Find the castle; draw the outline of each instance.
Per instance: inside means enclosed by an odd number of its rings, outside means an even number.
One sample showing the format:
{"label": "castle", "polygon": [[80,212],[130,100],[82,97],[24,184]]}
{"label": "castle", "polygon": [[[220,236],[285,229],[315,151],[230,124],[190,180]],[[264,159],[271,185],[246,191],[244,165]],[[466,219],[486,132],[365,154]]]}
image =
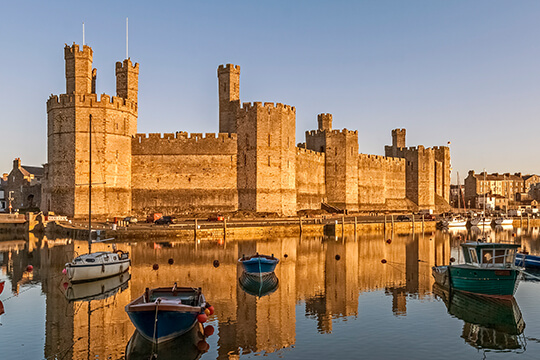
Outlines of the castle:
{"label": "castle", "polygon": [[[74,45],[64,47],[66,86],[66,94],[52,95],[47,102],[48,124],[48,162],[45,166],[41,209],[75,217],[86,217],[88,213],[88,189],[90,164],[92,171],[92,216],[97,217],[143,215],[152,212],[171,214],[195,212],[244,210],[258,212],[270,212],[290,216],[304,209],[320,209],[322,204],[349,211],[415,210],[421,208],[434,208],[448,203],[450,184],[450,153],[448,147],[405,147],[405,129],[392,130],[392,145],[385,148],[385,156],[359,154],[358,131],[332,129],[332,114],[318,114],[318,130],[306,131],[306,142],[296,145],[296,107],[275,103],[240,103],[240,66],[228,64],[219,66],[217,72],[219,91],[219,133],[193,133],[137,134],[139,65],[128,59],[116,63],[116,96],[96,95],[97,70],[92,68],[93,53],[91,47]],[[91,130],[92,147],[88,145]]]}

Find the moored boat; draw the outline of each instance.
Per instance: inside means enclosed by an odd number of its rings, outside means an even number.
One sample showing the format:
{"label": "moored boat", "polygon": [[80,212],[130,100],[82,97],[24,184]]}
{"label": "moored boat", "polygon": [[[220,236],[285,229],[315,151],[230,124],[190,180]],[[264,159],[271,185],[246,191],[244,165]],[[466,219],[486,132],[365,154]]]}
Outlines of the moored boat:
{"label": "moored boat", "polygon": [[508,226],[513,225],[513,220],[514,219],[503,216],[501,216],[494,218],[492,221],[492,225]]}
{"label": "moored boat", "polygon": [[259,254],[257,254],[247,257],[243,255],[238,261],[242,264],[245,272],[255,274],[263,274],[272,273],[275,269],[280,259],[275,258],[272,253],[271,256]]}
{"label": "moored boat", "polygon": [[66,272],[69,280],[74,283],[101,279],[118,275],[128,270],[130,265],[130,260],[128,254],[120,251],[116,252],[95,252],[78,256],[69,263],[65,264]]}
{"label": "moored boat", "polygon": [[449,218],[447,222],[448,222],[448,227],[466,227],[467,223],[467,219],[465,219],[459,216],[456,216]]}
{"label": "moored boat", "polygon": [[452,289],[489,296],[502,297],[507,297],[512,296],[515,292],[522,269],[515,265],[516,251],[519,245],[515,244],[475,242],[470,242],[461,244],[464,257],[464,263],[460,264],[444,266],[437,266],[432,268],[432,274],[436,282],[441,285]]}
{"label": "moored boat", "polygon": [[206,309],[211,315],[214,309],[207,303],[203,294],[201,288],[179,287],[175,285],[172,287],[163,287],[151,289],[146,289],[145,293],[125,306],[125,310],[135,327],[144,338],[154,343],[161,343],[175,338],[191,330],[197,323],[206,321]]}
{"label": "moored boat", "polygon": [[467,224],[467,225],[472,226],[478,226],[478,225],[480,222],[481,218],[479,217],[472,217],[468,219]]}
{"label": "moored boat", "polygon": [[532,269],[539,270],[540,268],[540,256],[533,255],[522,253],[517,253],[516,256],[515,265],[518,266],[523,267],[527,269]]}

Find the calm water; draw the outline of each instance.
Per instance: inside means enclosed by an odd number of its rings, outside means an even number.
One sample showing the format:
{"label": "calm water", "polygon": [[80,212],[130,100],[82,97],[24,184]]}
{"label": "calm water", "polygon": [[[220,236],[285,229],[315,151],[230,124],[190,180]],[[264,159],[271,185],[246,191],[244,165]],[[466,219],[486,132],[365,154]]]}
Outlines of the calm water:
{"label": "calm water", "polygon": [[[445,301],[445,294],[433,288],[432,265],[447,263],[450,256],[460,260],[459,242],[478,235],[475,231],[415,234],[360,235],[355,238],[283,238],[260,241],[239,240],[188,242],[170,241],[122,243],[117,247],[130,253],[133,264],[129,274],[100,283],[70,286],[60,271],[73,254],[86,252],[86,242],[66,239],[31,238],[18,240],[0,238],[0,281],[5,280],[5,289],[0,295],[0,359],[149,359],[152,349],[133,336],[135,330],[124,311],[125,305],[143,292],[145,287],[170,286],[175,282],[185,286],[200,286],[216,311],[207,324],[216,330],[206,339],[196,330],[159,349],[159,359],[243,359],[264,355],[271,359],[513,359],[538,359],[540,352],[540,282],[521,281],[513,303],[494,303],[473,297],[454,297],[451,304]],[[259,289],[239,282],[242,272],[236,261],[241,255],[255,253],[273,254],[281,259],[276,271],[278,287],[265,289],[268,293],[257,297]],[[492,230],[488,235],[495,240],[519,241],[532,253],[540,254],[539,228]],[[108,245],[98,244],[94,250],[104,250]],[[32,272],[24,271],[30,263],[34,268]],[[125,354],[129,339],[131,353]],[[159,264],[159,270],[153,270],[152,264]],[[90,299],[83,297],[103,293]]]}

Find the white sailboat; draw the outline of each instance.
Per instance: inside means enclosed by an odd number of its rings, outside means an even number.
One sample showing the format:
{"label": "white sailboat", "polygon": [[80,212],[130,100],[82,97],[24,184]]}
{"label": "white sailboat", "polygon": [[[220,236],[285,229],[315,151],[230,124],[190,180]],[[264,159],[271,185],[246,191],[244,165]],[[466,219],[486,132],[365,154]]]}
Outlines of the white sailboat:
{"label": "white sailboat", "polygon": [[89,234],[88,239],[89,253],[78,256],[70,262],[65,264],[65,269],[69,280],[74,283],[78,282],[91,281],[105,278],[121,274],[129,269],[130,263],[129,254],[121,251],[107,252],[91,252],[92,241],[91,218],[92,211],[91,204],[92,180],[92,114],[89,117],[89,205]]}

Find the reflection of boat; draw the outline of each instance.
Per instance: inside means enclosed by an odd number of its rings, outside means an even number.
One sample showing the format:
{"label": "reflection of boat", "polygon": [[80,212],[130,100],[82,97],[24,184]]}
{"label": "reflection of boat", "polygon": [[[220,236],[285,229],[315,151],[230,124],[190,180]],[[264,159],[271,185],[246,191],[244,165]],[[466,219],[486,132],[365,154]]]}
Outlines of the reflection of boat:
{"label": "reflection of boat", "polygon": [[247,257],[243,255],[238,261],[243,265],[245,272],[259,274],[270,273],[274,271],[277,264],[280,260],[272,256],[258,254]]}
{"label": "reflection of boat", "polygon": [[452,288],[452,289],[493,296],[512,296],[516,290],[521,269],[514,265],[516,249],[520,246],[515,244],[473,242],[461,244],[465,263],[461,264],[444,266],[437,266],[432,268],[432,274],[436,282],[443,286]]}
{"label": "reflection of boat", "polygon": [[150,341],[159,343],[165,341],[170,340],[189,331],[197,322],[199,315],[203,315],[208,305],[200,288],[182,287],[176,287],[176,283],[173,287],[164,287],[152,289],[147,288],[144,294],[126,305],[125,310],[136,328],[144,338]]}
{"label": "reflection of boat", "polygon": [[127,253],[120,252],[97,252],[81,255],[77,257],[71,262],[66,264],[66,269],[68,277],[71,282],[77,282],[90,281],[98,279],[105,278],[120,274],[128,270],[130,265],[130,260]]}
{"label": "reflection of boat", "polygon": [[540,269],[540,256],[538,256],[527,254],[521,253],[517,253],[516,256],[515,265],[518,266],[524,267],[528,269]]}
{"label": "reflection of boat", "polygon": [[5,285],[5,281],[0,281],[0,294],[2,293]]}
{"label": "reflection of boat", "polygon": [[269,273],[260,275],[243,272],[239,279],[240,287],[241,285],[242,290],[251,295],[261,297],[273,293],[277,289],[279,285],[279,281],[277,277],[274,272]]}
{"label": "reflection of boat", "polygon": [[184,334],[168,342],[161,344],[157,347],[150,341],[149,341],[136,330],[130,339],[126,347],[126,360],[148,360],[155,354],[159,360],[176,359],[199,359],[204,350],[200,350],[205,347],[198,345],[205,341],[201,325],[197,325]]}
{"label": "reflection of boat", "polygon": [[4,306],[1,300],[0,302],[0,315],[4,314],[5,310],[4,311]]}
{"label": "reflection of boat", "polygon": [[70,283],[65,290],[65,296],[70,301],[79,301],[83,300],[85,301],[105,299],[119,292],[121,292],[128,288],[128,282],[131,276],[128,272],[104,279],[81,283]]}
{"label": "reflection of boat", "polygon": [[523,345],[519,336],[524,332],[525,324],[521,312],[514,297],[506,299],[488,297],[469,293],[457,292],[451,292],[435,283],[433,289],[434,294],[441,298],[447,307],[448,313],[465,322],[463,329],[462,336],[469,345],[481,349],[504,350],[521,349]]}

